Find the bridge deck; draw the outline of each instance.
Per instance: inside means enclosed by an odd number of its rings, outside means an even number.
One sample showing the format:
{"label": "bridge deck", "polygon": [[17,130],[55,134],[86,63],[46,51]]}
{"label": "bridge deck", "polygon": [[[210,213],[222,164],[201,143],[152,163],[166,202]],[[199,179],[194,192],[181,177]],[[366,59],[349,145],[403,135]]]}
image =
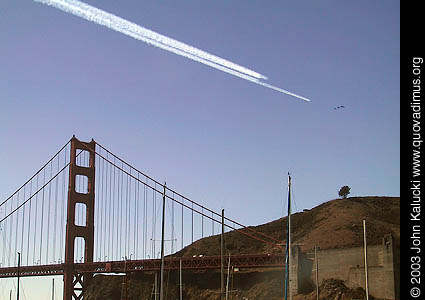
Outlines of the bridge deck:
{"label": "bridge deck", "polygon": [[[76,273],[114,273],[137,272],[160,270],[161,259],[148,259],[146,260],[138,260],[116,261],[107,262],[79,263],[74,264],[74,269]],[[280,268],[284,267],[285,259],[284,255],[259,254],[257,255],[243,255],[231,256],[231,264],[233,267],[244,268]],[[164,268],[167,270],[177,270],[180,266],[180,259],[182,262],[182,269],[187,270],[197,270],[220,269],[221,265],[221,260],[220,256],[204,256],[201,257],[166,258]],[[40,276],[63,275],[66,264],[52,264],[54,265],[21,266],[19,270],[20,276],[24,277],[33,276]],[[10,267],[6,268],[0,268],[0,278],[17,277],[18,271],[18,267]],[[228,256],[224,259],[227,263]]]}

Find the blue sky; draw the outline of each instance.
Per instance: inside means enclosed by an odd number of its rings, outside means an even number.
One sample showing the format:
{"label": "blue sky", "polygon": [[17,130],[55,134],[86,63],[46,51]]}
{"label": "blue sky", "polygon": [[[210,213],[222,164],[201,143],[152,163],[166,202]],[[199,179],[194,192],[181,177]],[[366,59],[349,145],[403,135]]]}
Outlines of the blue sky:
{"label": "blue sky", "polygon": [[[83,141],[93,138],[141,170],[185,195],[216,211],[225,208],[227,216],[249,226],[263,223],[282,217],[285,205],[287,172],[292,172],[296,211],[312,207],[336,197],[340,186],[349,185],[353,196],[377,195],[400,196],[400,95],[399,80],[400,32],[399,1],[134,1],[85,1],[90,4],[160,33],[245,66],[269,77],[267,82],[311,99],[309,103],[276,92],[146,44],[79,18],[29,0],[3,0],[0,5],[0,163],[0,198],[5,199],[23,183],[74,134]],[[6,289],[0,282],[0,297],[8,296]],[[342,104],[346,109],[332,110]]]}

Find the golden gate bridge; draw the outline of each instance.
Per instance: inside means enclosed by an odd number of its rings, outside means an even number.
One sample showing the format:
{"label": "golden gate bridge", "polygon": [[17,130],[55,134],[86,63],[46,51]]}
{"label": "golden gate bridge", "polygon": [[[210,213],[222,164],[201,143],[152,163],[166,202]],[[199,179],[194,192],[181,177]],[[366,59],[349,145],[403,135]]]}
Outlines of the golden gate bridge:
{"label": "golden gate bridge", "polygon": [[[30,276],[64,275],[64,300],[84,299],[84,293],[96,273],[121,273],[181,269],[188,270],[222,269],[225,263],[223,256],[230,257],[232,266],[247,268],[283,268],[285,261],[283,241],[257,231],[225,216],[224,211],[216,212],[196,202],[140,171],[95,141],[85,142],[79,140],[74,136],[43,166],[7,199],[0,203],[0,278]],[[282,255],[263,254],[233,255],[223,253],[223,233],[232,230],[257,241],[282,250]],[[199,239],[213,235],[221,233],[221,251],[213,256],[182,257],[178,252]],[[158,249],[155,242],[159,240],[162,245]]]}

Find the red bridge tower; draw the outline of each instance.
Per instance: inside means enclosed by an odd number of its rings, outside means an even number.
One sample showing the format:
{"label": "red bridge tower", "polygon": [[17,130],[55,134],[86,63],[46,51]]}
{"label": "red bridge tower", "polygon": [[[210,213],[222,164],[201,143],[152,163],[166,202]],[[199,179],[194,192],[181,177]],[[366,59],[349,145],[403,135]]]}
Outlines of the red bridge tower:
{"label": "red bridge tower", "polygon": [[[74,264],[75,258],[75,242],[76,238],[83,238],[85,247],[84,254],[84,263],[89,263],[93,262],[94,248],[94,216],[95,194],[95,141],[93,140],[89,143],[79,141],[75,136],[71,140],[68,195],[66,231],[65,252],[64,279],[64,300],[77,300],[82,299],[85,291],[89,285],[93,275],[89,273],[82,274],[75,271]],[[75,221],[76,209],[77,204],[83,204],[85,207],[85,213],[86,219],[85,226],[77,225]],[[77,165],[77,150],[80,150],[89,152],[89,161],[88,166]],[[83,182],[87,182],[87,191],[76,191],[76,179],[78,175],[87,177]]]}

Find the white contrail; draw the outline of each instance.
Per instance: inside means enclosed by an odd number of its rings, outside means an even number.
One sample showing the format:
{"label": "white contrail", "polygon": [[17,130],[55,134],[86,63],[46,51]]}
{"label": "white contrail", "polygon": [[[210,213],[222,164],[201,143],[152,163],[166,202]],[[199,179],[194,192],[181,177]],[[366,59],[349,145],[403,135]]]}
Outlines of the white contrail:
{"label": "white contrail", "polygon": [[252,82],[298,98],[306,101],[310,101],[309,99],[260,81],[259,79],[267,79],[267,77],[254,71],[186,44],[162,35],[119,17],[79,1],[75,0],[33,0],[57,8],[63,11],[77,16],[122,33],[149,44],[196,61],[215,68],[230,74]]}

